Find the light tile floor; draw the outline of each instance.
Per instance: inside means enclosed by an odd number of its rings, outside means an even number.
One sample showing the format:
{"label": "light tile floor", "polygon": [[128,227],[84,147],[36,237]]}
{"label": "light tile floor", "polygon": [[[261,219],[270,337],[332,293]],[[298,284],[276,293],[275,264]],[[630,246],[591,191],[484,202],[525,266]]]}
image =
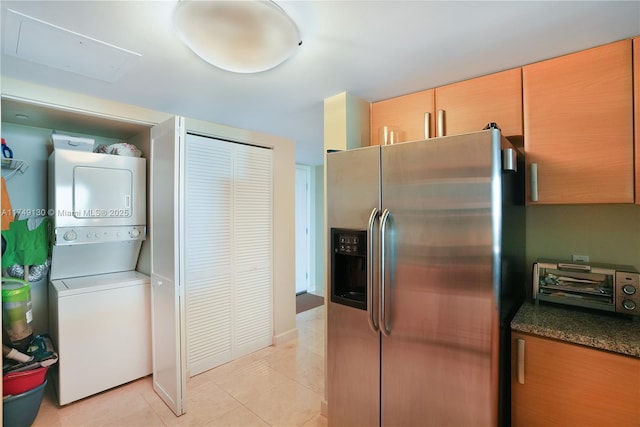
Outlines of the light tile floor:
{"label": "light tile floor", "polygon": [[151,426],[267,426],[290,427],[296,426],[313,427],[327,426],[327,419],[319,413],[324,393],[324,354],[326,305],[296,315],[296,321],[299,335],[296,339],[278,346],[269,347],[191,378],[187,384],[187,413],[177,418],[152,390],[151,377],[147,377],[65,406],[61,408],[56,403],[53,387],[49,383],[41,407],[33,427],[126,426],[134,427]]}

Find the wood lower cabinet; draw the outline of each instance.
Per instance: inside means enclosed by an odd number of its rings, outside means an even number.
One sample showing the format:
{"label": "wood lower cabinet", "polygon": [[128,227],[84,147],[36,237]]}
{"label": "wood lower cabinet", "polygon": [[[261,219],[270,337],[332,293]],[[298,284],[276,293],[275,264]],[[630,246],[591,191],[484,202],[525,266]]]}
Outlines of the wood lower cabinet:
{"label": "wood lower cabinet", "polygon": [[[435,136],[433,129],[434,122],[434,89],[430,89],[394,98],[372,103],[371,108],[371,145],[379,145],[383,143],[379,139],[379,129],[385,126],[394,127],[398,129],[400,133],[400,141],[403,142],[423,139]],[[427,120],[427,131],[425,128],[425,113],[429,113]]]}
{"label": "wood lower cabinet", "polygon": [[633,41],[633,58],[634,80],[634,106],[635,140],[635,203],[640,205],[640,37],[636,37]]}
{"label": "wood lower cabinet", "polygon": [[454,135],[482,130],[489,122],[496,122],[505,136],[523,136],[521,67],[435,88],[436,115],[443,114],[443,120],[436,119],[436,135]]}
{"label": "wood lower cabinet", "polygon": [[523,72],[524,135],[527,169],[527,203],[556,204],[611,203],[634,203],[632,48],[629,39],[525,66]]}
{"label": "wood lower cabinet", "polygon": [[549,339],[513,332],[512,337],[512,377],[511,386],[513,427],[584,426],[640,426],[640,359]]}

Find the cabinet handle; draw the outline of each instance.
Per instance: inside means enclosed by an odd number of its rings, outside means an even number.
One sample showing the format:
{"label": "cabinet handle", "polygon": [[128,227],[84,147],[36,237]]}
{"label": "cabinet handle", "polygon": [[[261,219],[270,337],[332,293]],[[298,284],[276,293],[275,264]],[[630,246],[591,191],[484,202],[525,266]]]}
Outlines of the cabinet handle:
{"label": "cabinet handle", "polygon": [[431,134],[430,129],[430,119],[431,115],[429,112],[425,112],[424,117],[424,137],[425,139],[429,139]]}
{"label": "cabinet handle", "polygon": [[532,163],[530,171],[530,197],[531,201],[536,202],[538,201],[538,167],[537,163]]}
{"label": "cabinet handle", "polygon": [[517,341],[517,380],[519,384],[525,384],[525,340],[518,338]]}
{"label": "cabinet handle", "polygon": [[444,122],[445,110],[441,109],[439,111],[438,109],[437,124],[437,136],[440,137],[444,136]]}

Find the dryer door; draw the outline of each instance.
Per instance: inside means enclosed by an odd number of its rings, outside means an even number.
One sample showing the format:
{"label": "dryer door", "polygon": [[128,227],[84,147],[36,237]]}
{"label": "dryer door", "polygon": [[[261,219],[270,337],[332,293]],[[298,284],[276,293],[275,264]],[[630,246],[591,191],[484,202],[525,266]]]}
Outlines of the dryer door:
{"label": "dryer door", "polygon": [[57,149],[49,157],[50,188],[49,207],[54,213],[55,227],[85,227],[146,225],[146,159],[141,158]]}
{"label": "dryer door", "polygon": [[95,217],[108,218],[127,218],[132,216],[133,175],[131,170],[93,166],[78,166],[74,168],[73,185],[73,203],[77,218],[91,218]]}

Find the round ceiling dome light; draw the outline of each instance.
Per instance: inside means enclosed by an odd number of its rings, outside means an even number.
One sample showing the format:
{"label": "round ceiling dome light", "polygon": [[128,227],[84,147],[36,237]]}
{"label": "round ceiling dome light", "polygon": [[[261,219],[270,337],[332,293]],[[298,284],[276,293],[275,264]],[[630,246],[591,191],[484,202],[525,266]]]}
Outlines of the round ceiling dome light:
{"label": "round ceiling dome light", "polygon": [[185,44],[202,59],[214,66],[229,71],[239,73],[255,73],[272,69],[290,58],[302,43],[298,27],[285,11],[272,1],[213,1],[181,0],[174,10],[173,21],[174,29]]}

